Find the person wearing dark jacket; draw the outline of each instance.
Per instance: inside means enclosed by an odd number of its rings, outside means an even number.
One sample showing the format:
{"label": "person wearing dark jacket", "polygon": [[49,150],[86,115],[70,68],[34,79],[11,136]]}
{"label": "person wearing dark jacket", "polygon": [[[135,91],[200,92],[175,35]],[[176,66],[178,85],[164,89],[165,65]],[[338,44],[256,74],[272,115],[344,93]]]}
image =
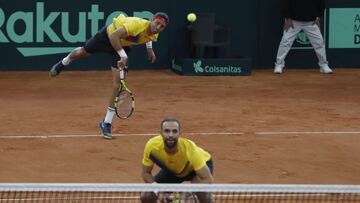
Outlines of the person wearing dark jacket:
{"label": "person wearing dark jacket", "polygon": [[314,49],[318,59],[318,64],[320,68],[320,72],[327,74],[334,72],[328,67],[328,62],[326,56],[326,52],[324,40],[320,30],[320,18],[324,15],[325,4],[324,0],[286,0],[287,4],[285,8],[285,21],[283,29],[283,34],[278,50],[275,64],[274,73],[278,74],[282,73],[285,66],[285,59],[293,43],[297,36],[300,31],[304,31]]}

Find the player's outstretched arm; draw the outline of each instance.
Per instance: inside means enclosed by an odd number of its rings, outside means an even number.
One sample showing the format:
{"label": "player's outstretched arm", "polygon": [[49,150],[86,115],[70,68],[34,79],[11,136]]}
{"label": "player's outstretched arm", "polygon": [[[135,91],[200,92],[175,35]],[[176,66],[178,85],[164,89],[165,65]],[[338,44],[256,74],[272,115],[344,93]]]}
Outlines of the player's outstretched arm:
{"label": "player's outstretched arm", "polygon": [[196,171],[196,175],[192,182],[195,183],[206,183],[210,184],[213,183],[213,177],[207,165],[205,165],[205,166]]}
{"label": "player's outstretched arm", "polygon": [[124,26],[123,26],[119,28],[112,33],[110,34],[109,39],[112,46],[119,55],[121,59],[118,63],[118,67],[123,69],[126,65],[128,56],[127,55],[122,46],[120,42],[120,39],[123,39],[127,37],[127,31]]}
{"label": "player's outstretched arm", "polygon": [[[213,177],[207,165],[196,171],[196,175],[194,179],[193,178],[192,183],[205,183],[209,184],[213,183]],[[214,203],[214,199],[212,193],[210,192],[197,192],[196,195],[199,200],[200,203]]]}
{"label": "player's outstretched arm", "polygon": [[[193,178],[192,183],[204,183],[209,184],[213,183],[213,177],[207,165],[196,171],[196,175],[194,179]],[[208,192],[197,192],[196,195],[199,200],[200,203],[214,203],[214,199],[212,193]]]}
{"label": "player's outstretched arm", "polygon": [[117,29],[109,35],[109,38],[110,42],[113,47],[117,52],[121,50],[123,48],[120,42],[120,39],[123,39],[127,37],[127,32],[124,26],[121,27]]}
{"label": "player's outstretched arm", "polygon": [[[156,203],[158,198],[158,192],[156,191],[152,192],[142,192],[140,198],[142,203]],[[147,166],[143,165],[141,175],[145,183],[154,183],[154,177],[153,177],[151,172],[153,168],[153,165],[149,166]]]}

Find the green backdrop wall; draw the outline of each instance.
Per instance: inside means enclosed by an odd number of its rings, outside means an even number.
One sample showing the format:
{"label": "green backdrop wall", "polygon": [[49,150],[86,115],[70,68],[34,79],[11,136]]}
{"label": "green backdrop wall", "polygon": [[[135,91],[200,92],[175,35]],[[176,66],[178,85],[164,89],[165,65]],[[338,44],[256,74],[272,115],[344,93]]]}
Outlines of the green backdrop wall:
{"label": "green backdrop wall", "polygon": [[[204,1],[184,0],[180,1],[158,0],[149,1],[113,0],[102,1],[98,0],[57,1],[53,0],[16,0],[10,1],[0,0],[0,51],[1,55],[0,70],[47,70],[56,62],[65,56],[67,51],[74,47],[82,46],[85,41],[115,15],[121,12],[131,16],[149,17],[157,11],[163,11],[168,13],[170,17],[170,25],[160,36],[158,42],[154,43],[154,47],[158,61],[154,64],[150,64],[147,60],[145,46],[134,47],[130,55],[130,68],[135,69],[156,69],[169,68],[173,57],[189,57],[189,34],[186,28],[186,14],[190,12],[215,12],[217,24],[230,28],[232,42],[228,50],[229,57],[238,57],[242,56],[251,57],[255,68],[272,68],[276,54],[277,48],[282,35],[283,11],[284,0],[248,0],[236,1],[228,0],[218,1],[212,0]],[[352,8],[353,16],[349,16],[349,20],[339,23],[342,25],[346,24],[349,30],[348,34],[338,35],[334,33],[330,36],[332,41],[338,38],[351,38],[360,33],[356,28],[360,27],[360,19],[356,22],[356,14],[360,15],[360,2],[356,0],[328,0],[326,14],[323,20],[323,31],[328,47],[329,41],[329,29],[337,33],[336,23],[339,19],[332,17],[333,8]],[[327,48],[329,62],[332,67],[360,67],[356,59],[360,53],[359,44],[355,44],[352,48]],[[291,50],[287,59],[287,67],[315,68],[317,63],[316,57],[310,46],[306,46]],[[100,55],[80,60],[70,65],[73,70],[80,70],[109,69],[109,58],[105,55]]]}

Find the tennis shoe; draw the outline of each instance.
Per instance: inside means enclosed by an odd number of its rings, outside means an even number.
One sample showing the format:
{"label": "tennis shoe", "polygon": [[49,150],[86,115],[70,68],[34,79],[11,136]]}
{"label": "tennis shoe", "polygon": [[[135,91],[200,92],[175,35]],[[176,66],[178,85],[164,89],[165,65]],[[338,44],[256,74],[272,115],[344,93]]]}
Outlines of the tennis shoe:
{"label": "tennis shoe", "polygon": [[329,74],[333,73],[333,72],[328,65],[323,65],[325,66],[321,66],[320,69],[320,73]]}
{"label": "tennis shoe", "polygon": [[51,77],[55,77],[60,74],[60,73],[64,68],[65,66],[63,65],[61,59],[59,62],[54,65],[53,66],[50,71],[49,74]]}
{"label": "tennis shoe", "polygon": [[283,71],[284,66],[282,65],[276,65],[274,69],[274,73],[277,74],[281,74]]}
{"label": "tennis shoe", "polygon": [[112,139],[111,129],[111,125],[110,123],[106,123],[103,121],[99,123],[99,127],[101,132],[102,133],[104,138],[106,139],[110,139],[108,140]]}

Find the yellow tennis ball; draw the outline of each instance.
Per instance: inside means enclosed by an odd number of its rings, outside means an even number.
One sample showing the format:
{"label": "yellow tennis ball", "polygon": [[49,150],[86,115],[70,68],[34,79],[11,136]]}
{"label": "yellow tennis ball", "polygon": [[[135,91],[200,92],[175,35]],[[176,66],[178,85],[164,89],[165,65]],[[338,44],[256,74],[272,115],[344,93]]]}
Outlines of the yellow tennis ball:
{"label": "yellow tennis ball", "polygon": [[193,13],[189,13],[187,16],[187,20],[190,22],[192,22],[196,21],[196,15]]}

